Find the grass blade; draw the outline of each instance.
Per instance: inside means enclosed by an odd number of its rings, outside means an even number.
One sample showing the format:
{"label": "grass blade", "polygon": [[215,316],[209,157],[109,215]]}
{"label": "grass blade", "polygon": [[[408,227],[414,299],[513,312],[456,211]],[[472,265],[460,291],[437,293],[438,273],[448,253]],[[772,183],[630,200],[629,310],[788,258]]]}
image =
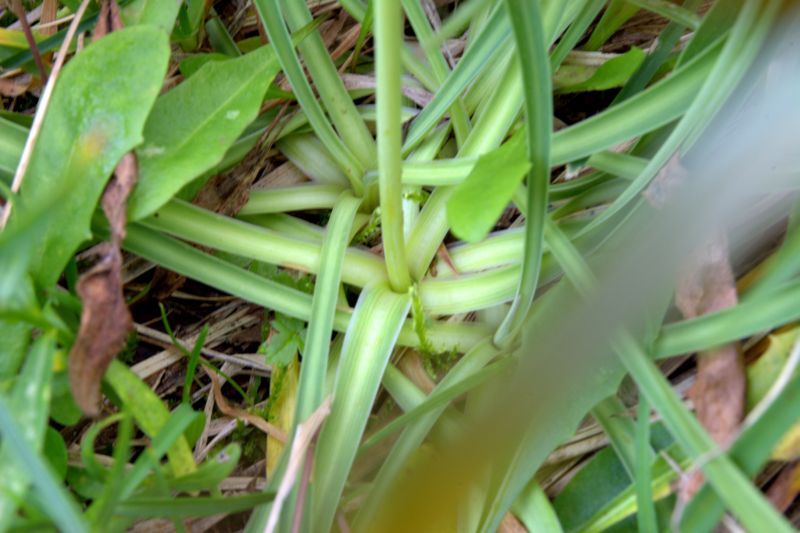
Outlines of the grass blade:
{"label": "grass blade", "polygon": [[766,499],[735,466],[729,457],[720,451],[696,419],[687,410],[658,369],[630,336],[623,336],[618,342],[616,349],[621,361],[647,399],[661,415],[667,428],[676,440],[702,469],[713,488],[729,509],[747,528],[753,531],[765,530],[772,531],[794,531],[786,519],[778,513]]}
{"label": "grass blade", "polygon": [[23,435],[23,431],[16,421],[11,413],[11,409],[6,400],[0,395],[0,429],[6,446],[28,473],[34,485],[39,492],[42,499],[48,503],[45,509],[54,523],[63,531],[67,533],[84,533],[89,531],[80,514],[78,507],[64,487],[56,480],[51,472],[41,459],[31,448]]}
{"label": "grass blade", "polygon": [[362,292],[345,339],[338,367],[331,414],[323,427],[315,453],[314,470],[312,529],[316,531],[327,531],[331,526],[346,479],[354,458],[385,368],[404,320],[410,308],[410,297],[396,294],[384,286],[378,285],[367,288]]}
{"label": "grass blade", "polygon": [[512,341],[518,332],[530,308],[538,282],[540,272],[550,173],[550,155],[553,105],[552,107],[551,80],[547,44],[538,3],[521,0],[506,0],[505,4],[512,24],[525,90],[525,121],[527,128],[527,157],[531,165],[527,181],[527,211],[525,221],[525,239],[523,265],[517,292],[507,316],[496,333],[493,341],[501,347]]}
{"label": "grass blade", "polygon": [[406,292],[411,282],[406,256],[403,222],[401,178],[401,153],[402,135],[400,111],[401,105],[401,73],[400,50],[402,46],[403,17],[400,2],[379,2],[375,4],[374,36],[376,51],[377,148],[378,152],[379,191],[381,211],[382,235],[386,266],[391,287],[397,292]]}

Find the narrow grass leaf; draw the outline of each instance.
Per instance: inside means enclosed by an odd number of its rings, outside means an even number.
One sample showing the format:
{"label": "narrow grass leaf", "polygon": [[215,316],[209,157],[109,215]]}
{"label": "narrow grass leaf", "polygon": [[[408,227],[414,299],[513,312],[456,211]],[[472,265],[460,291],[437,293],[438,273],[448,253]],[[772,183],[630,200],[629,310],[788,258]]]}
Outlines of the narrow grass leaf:
{"label": "narrow grass leaf", "polygon": [[361,194],[363,186],[361,181],[364,169],[362,164],[337,134],[325,115],[323,110],[312,90],[303,70],[283,19],[283,12],[279,0],[256,0],[254,4],[275,51],[281,68],[292,85],[292,89],[311,126],[322,142],[331,153],[350,182],[356,194]]}
{"label": "narrow grass leaf", "polygon": [[641,9],[637,6],[629,3],[625,0],[611,0],[584,47],[587,50],[597,50],[626,22]]}
{"label": "narrow grass leaf", "polygon": [[[115,360],[111,363],[105,377],[106,381],[111,385],[117,395],[130,411],[139,427],[151,438],[155,438],[169,421],[170,415],[166,407],[154,392],[121,362]],[[191,451],[185,439],[182,435],[169,449],[167,453],[173,473],[177,475],[187,474],[197,469]]]}
{"label": "narrow grass leaf", "polygon": [[[345,144],[365,168],[373,168],[375,163],[375,141],[347,91],[337,70],[338,66],[331,57],[319,32],[315,31],[298,45],[304,59],[305,67],[309,70],[316,89],[333,125]],[[293,31],[298,31],[312,22],[312,16],[308,5],[303,2],[287,1],[282,4],[287,23]],[[362,29],[369,29],[370,24],[366,24]]]}
{"label": "narrow grass leaf", "polygon": [[379,185],[379,197],[382,229],[381,234],[389,283],[397,293],[407,290],[411,282],[406,254],[406,247],[403,226],[401,175],[402,154],[401,95],[402,71],[400,51],[403,43],[403,21],[401,5],[397,2],[378,2],[375,6],[374,37],[376,49],[376,72],[377,138]]}
{"label": "narrow grass leaf", "polygon": [[750,530],[789,531],[794,531],[785,518],[778,513],[727,455],[718,451],[716,446],[697,420],[684,406],[664,376],[630,336],[624,335],[619,339],[616,349],[621,361],[648,400],[663,418],[665,425],[676,440],[701,468],[717,494],[731,512]]}
{"label": "narrow grass leaf", "polygon": [[[608,437],[611,444],[633,482],[636,478],[637,451],[636,449],[635,424],[628,416],[628,410],[618,397],[614,395],[607,398],[598,403],[592,410],[592,414],[601,426]],[[653,458],[653,453],[651,449],[648,454]]]}
{"label": "narrow grass leaf", "polygon": [[647,532],[657,532],[657,520],[655,508],[653,503],[654,499],[651,480],[653,471],[654,454],[650,444],[650,405],[640,393],[637,409],[637,418],[635,430],[635,455],[634,476],[633,480],[636,488],[637,514],[637,523],[640,531]]}
{"label": "narrow grass leaf", "polygon": [[259,492],[257,493],[224,497],[206,497],[200,496],[169,498],[139,498],[131,499],[121,503],[116,510],[117,515],[139,518],[150,518],[154,517],[167,518],[182,518],[211,516],[219,514],[227,514],[249,510],[257,506],[271,501],[274,495],[270,492]]}
{"label": "narrow grass leaf", "polygon": [[513,342],[531,306],[537,287],[541,268],[545,223],[548,207],[548,190],[550,178],[553,109],[550,66],[548,55],[548,43],[538,3],[521,0],[506,0],[505,4],[511,21],[521,70],[524,90],[527,159],[532,165],[527,177],[527,187],[525,221],[524,257],[517,291],[508,313],[495,334],[494,342],[501,346]]}
{"label": "narrow grass leaf", "polygon": [[476,36],[447,79],[436,93],[433,99],[414,120],[406,137],[403,147],[404,153],[408,153],[421,142],[424,138],[436,125],[442,117],[467,87],[487,66],[489,58],[500,48],[506,45],[511,36],[511,29],[505,10],[496,8],[480,33]]}
{"label": "narrow grass leaf", "polygon": [[338,291],[341,281],[341,272],[353,222],[361,201],[348,193],[342,193],[333,210],[327,225],[320,253],[320,264],[325,265],[317,277],[311,304],[311,314],[303,354],[303,362],[300,368],[300,377],[294,424],[295,426],[309,417],[321,403],[325,393],[325,384],[333,324],[338,297]]}
{"label": "narrow grass leaf", "polygon": [[45,510],[55,524],[66,533],[78,533],[89,532],[88,528],[80,514],[78,506],[67,491],[59,481],[55,479],[48,467],[32,449],[24,436],[24,432],[12,414],[11,407],[4,398],[0,395],[0,431],[3,437],[4,443],[29,475],[33,484],[39,492],[41,499],[48,502]]}
{"label": "narrow grass leaf", "polygon": [[312,530],[325,531],[330,528],[350,469],[352,464],[385,368],[393,349],[402,324],[410,308],[410,299],[407,295],[395,294],[387,287],[378,285],[366,288],[361,294],[345,338],[338,366],[331,413],[322,429],[315,453],[313,495],[312,499],[314,524]]}
{"label": "narrow grass leaf", "polygon": [[[12,390],[9,405],[13,410],[15,421],[22,429],[20,437],[24,439],[27,449],[33,452],[41,451],[44,443],[48,419],[48,410],[50,401],[52,368],[56,350],[54,335],[44,335],[34,341],[27,355],[25,363]],[[32,480],[30,471],[26,470],[14,452],[11,444],[4,440],[0,446],[0,469],[3,473],[3,489],[0,493],[0,529],[5,529],[11,521],[16,512],[18,501],[24,497]]]}

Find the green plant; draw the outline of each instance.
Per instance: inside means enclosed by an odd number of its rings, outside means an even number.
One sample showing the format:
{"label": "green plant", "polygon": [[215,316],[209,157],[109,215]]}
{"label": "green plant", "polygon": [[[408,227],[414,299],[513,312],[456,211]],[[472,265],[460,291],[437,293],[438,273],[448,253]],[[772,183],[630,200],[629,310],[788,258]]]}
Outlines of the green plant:
{"label": "green plant", "polygon": [[[661,529],[676,506],[668,484],[679,476],[668,465],[701,468],[708,481],[677,518],[682,531],[708,531],[726,510],[749,529],[789,530],[789,522],[751,481],[796,421],[798,385],[789,346],[782,346],[784,375],[763,370],[755,378],[768,399],[722,452],[653,362],[768,332],[799,319],[796,220],[765,264],[747,275],[757,280],[734,306],[680,321],[665,320],[676,273],[690,250],[688,237],[670,245],[670,224],[702,238],[705,204],[687,195],[675,211],[653,209],[645,199],[675,155],[700,153],[738,102],[763,84],[773,42],[798,15],[791,2],[745,0],[715,3],[700,14],[700,2],[562,0],[375,1],[341,0],[332,18],[297,0],[259,0],[231,15],[223,2],[120,1],[125,27],[95,38],[76,52],[66,31],[36,39],[39,54],[61,45],[60,60],[75,51],[61,73],[53,73],[32,125],[13,110],[0,115],[0,181],[5,202],[0,247],[0,461],[9,483],[0,494],[0,529],[54,527],[65,531],[124,530],[138,520],[169,518],[182,531],[182,520],[251,510],[246,529],[328,531],[349,523],[358,531],[397,529],[402,516],[418,530],[494,531],[511,516],[530,530],[601,530],[630,521],[646,532]],[[81,291],[75,256],[102,242],[117,243],[138,258],[203,284],[202,290],[234,297],[267,309],[256,369],[300,364],[297,388],[287,392],[276,378],[270,390],[294,415],[268,417],[288,438],[263,492],[224,496],[219,487],[239,466],[241,448],[223,435],[208,447],[222,452],[206,459],[195,446],[205,371],[218,373],[248,401],[248,411],[220,408],[229,416],[273,414],[262,372],[245,387],[235,374],[249,359],[211,351],[231,367],[209,367],[204,350],[216,333],[208,321],[185,348],[161,311],[182,367],[180,398],[164,399],[136,371],[138,344],[122,363],[108,347],[105,373],[106,416],[92,422],[81,440],[81,464],[57,473],[66,444],[55,429],[78,424],[52,405],[71,348],[83,338],[92,295]],[[590,413],[613,450],[598,454],[553,503],[544,491],[550,474],[573,469],[553,451],[571,438]],[[661,15],[657,46],[608,55],[598,51],[641,11]],[[33,72],[34,51],[23,37],[5,29],[0,34],[0,67]],[[136,185],[116,202],[122,225],[109,212],[107,194],[121,178],[120,159],[132,153],[137,157]],[[607,97],[583,119],[554,130],[562,98]],[[415,377],[399,361],[407,349],[421,353],[437,372]],[[267,157],[284,171],[282,186],[253,187]],[[691,191],[732,208],[741,198],[699,185]],[[620,382],[627,373],[639,392],[638,408],[621,400]],[[219,176],[229,176],[214,206],[202,199]],[[91,29],[103,14],[76,15],[73,31]],[[112,268],[113,290],[123,293],[121,262]],[[586,488],[603,481],[609,492],[592,496]],[[60,15],[78,13],[76,2],[64,2]],[[795,166],[782,189],[797,190]],[[210,429],[213,403],[209,400],[203,431]],[[651,407],[662,418],[663,428],[650,422]],[[515,224],[500,222],[511,206]],[[635,282],[637,264],[650,276]],[[347,26],[351,41],[336,40]],[[655,446],[657,433],[672,443]]]}

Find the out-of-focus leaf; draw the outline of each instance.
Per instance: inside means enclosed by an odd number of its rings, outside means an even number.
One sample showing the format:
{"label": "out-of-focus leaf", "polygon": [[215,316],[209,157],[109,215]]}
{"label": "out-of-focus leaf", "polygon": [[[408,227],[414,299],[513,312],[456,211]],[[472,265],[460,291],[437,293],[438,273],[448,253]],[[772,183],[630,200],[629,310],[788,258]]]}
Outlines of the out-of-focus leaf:
{"label": "out-of-focus leaf", "polygon": [[[25,364],[15,383],[9,404],[17,423],[20,427],[27,447],[34,452],[40,451],[44,443],[47,426],[51,388],[50,381],[52,374],[53,360],[56,349],[53,335],[43,335],[35,341],[27,355]],[[0,530],[5,530],[15,514],[19,500],[24,497],[32,480],[30,474],[20,462],[7,443],[3,442],[0,452],[0,470],[3,474],[3,489],[0,493]]]}
{"label": "out-of-focus leaf", "polygon": [[0,379],[9,378],[16,375],[29,343],[31,328],[28,324],[18,321],[14,321],[0,320],[0,355]]}
{"label": "out-of-focus leaf", "polygon": [[[12,413],[15,409],[0,395],[0,432],[2,436],[4,445],[16,460],[19,467],[27,473],[38,490],[36,500],[48,502],[42,509],[58,527],[62,531],[80,533],[90,531],[81,516],[78,506],[64,487],[53,477],[52,473],[42,461],[39,455],[30,448],[23,429]],[[16,516],[12,514],[8,518],[6,523],[1,526],[5,531]]]}
{"label": "out-of-focus leaf", "polygon": [[69,386],[68,377],[66,372],[59,372],[53,377],[52,382],[53,389],[50,410],[50,416],[56,422],[64,426],[71,426],[77,423],[81,417],[81,413],[74,401]]}
{"label": "out-of-focus leaf", "polygon": [[229,476],[238,463],[241,453],[241,449],[238,444],[232,443],[199,466],[196,471],[168,482],[171,490],[187,492],[215,489],[225,478]]}
{"label": "out-of-focus leaf", "polygon": [[183,50],[188,51],[193,50],[198,47],[200,40],[203,20],[207,11],[206,0],[187,0],[185,3],[181,2],[177,23],[172,35],[173,39],[180,45]]}
{"label": "out-of-focus leaf", "polygon": [[[753,409],[766,395],[783,370],[792,349],[800,333],[800,328],[796,327],[779,333],[774,333],[769,336],[769,345],[765,352],[751,365],[747,369],[747,410]],[[800,424],[795,424],[783,437],[772,453],[772,459],[791,462],[800,456]]]}
{"label": "out-of-focus leaf", "polygon": [[[573,531],[581,525],[586,526],[588,519],[599,520],[601,515],[612,521],[612,519],[604,515],[612,506],[612,502],[618,499],[627,491],[628,503],[635,508],[636,503],[635,494],[624,466],[611,447],[607,447],[596,454],[575,476],[555,499],[553,505],[565,530]],[[663,449],[670,445],[671,437],[660,423],[652,426],[654,448]],[[658,468],[652,470],[654,477],[663,470],[670,474],[669,465],[662,459],[657,459]],[[666,495],[659,492],[655,495],[660,498]],[[664,486],[669,493],[668,481]],[[627,516],[626,512],[618,518]]]}
{"label": "out-of-focus leaf", "polygon": [[132,499],[121,503],[115,511],[119,514],[125,516],[148,518],[154,517],[173,518],[211,516],[217,514],[223,514],[244,511],[271,501],[274,495],[269,492],[260,492],[258,493],[226,497],[197,497]]}
{"label": "out-of-focus leaf", "polygon": [[[123,363],[113,360],[106,374],[106,379],[122,402],[129,408],[137,424],[148,437],[154,438],[168,421],[170,416],[168,410],[155,393],[130,370]],[[185,439],[182,435],[170,448],[167,453],[172,471],[177,477],[197,470],[191,451]]]}
{"label": "out-of-focus leaf", "polygon": [[28,132],[27,128],[10,120],[10,117],[4,116],[0,118],[0,178],[9,184],[17,166]]}
{"label": "out-of-focus leaf", "polygon": [[519,157],[519,153],[524,150],[525,136],[518,134],[502,146],[480,157],[464,182],[457,187],[447,205],[447,215],[450,226],[455,235],[469,242],[477,242],[484,238],[491,230],[509,203],[515,191],[530,167],[530,162],[525,158]]}
{"label": "out-of-focus leaf", "polygon": [[190,55],[179,62],[179,69],[184,78],[189,78],[202,68],[207,63],[214,61],[224,61],[230,59],[230,57],[223,54],[215,53],[203,53]]}
{"label": "out-of-focus leaf", "polygon": [[65,442],[60,433],[50,426],[47,425],[44,442],[44,451],[43,455],[47,458],[50,465],[53,471],[62,481],[66,476],[68,463],[68,454]]}
{"label": "out-of-focus leaf", "polygon": [[43,219],[45,227],[29,233],[31,269],[34,279],[44,286],[53,285],[80,242],[90,237],[90,220],[99,196],[119,159],[141,141],[144,122],[161,86],[166,69],[169,52],[166,34],[151,26],[138,26],[118,31],[91,44],[66,65],[57,83],[17,201],[5,231],[17,231]]}
{"label": "out-of-focus leaf", "polygon": [[783,368],[790,352],[800,333],[800,329],[793,328],[788,330],[772,334],[768,336],[769,345],[763,354],[752,364],[747,369],[747,398],[746,405],[748,411],[754,408],[759,401],[766,395]]}
{"label": "out-of-focus leaf", "polygon": [[584,48],[588,50],[597,50],[628,20],[640,10],[640,8],[623,0],[611,0],[603,15],[593,31]]}
{"label": "out-of-focus leaf", "polygon": [[[595,70],[584,66],[578,67],[581,71],[569,73],[580,79],[586,75],[587,69],[591,69],[589,76],[576,83],[570,83],[569,79],[556,88],[559,93],[571,93],[606,90],[623,86],[639,67],[644,60],[646,55],[640,48],[632,47],[628,52],[607,61]],[[568,65],[564,65],[561,69],[571,67]],[[558,81],[558,75],[555,80]]]}
{"label": "out-of-focus leaf", "polygon": [[179,11],[182,4],[182,0],[135,0],[123,8],[121,15],[125,26],[131,26],[139,24],[148,24],[157,26],[163,29],[169,34],[173,29]]}
{"label": "out-of-focus leaf", "polygon": [[150,215],[175,195],[184,186],[221,161],[227,150],[257,115],[267,87],[280,68],[271,47],[265,46],[247,55],[226,61],[210,61],[205,64],[190,78],[158,99],[145,127],[143,144],[137,150],[139,162],[139,181],[131,197],[129,213],[131,221]]}

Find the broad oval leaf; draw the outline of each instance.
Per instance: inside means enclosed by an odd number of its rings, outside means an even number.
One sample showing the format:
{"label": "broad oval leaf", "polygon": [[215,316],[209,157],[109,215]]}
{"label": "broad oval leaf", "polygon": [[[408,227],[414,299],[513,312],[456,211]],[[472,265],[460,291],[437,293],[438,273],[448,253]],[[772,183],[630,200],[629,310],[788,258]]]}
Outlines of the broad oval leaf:
{"label": "broad oval leaf", "polygon": [[187,80],[158,99],[146,124],[144,133],[145,141],[137,150],[139,161],[139,181],[129,201],[129,219],[136,220],[148,216],[168,201],[184,186],[220,162],[228,149],[257,115],[266,90],[280,68],[270,47],[266,46],[239,58],[223,61],[209,61]]}
{"label": "broad oval leaf", "polygon": [[468,176],[455,190],[447,205],[447,218],[453,233],[458,237],[469,242],[478,242],[487,235],[499,218],[530,167],[530,162],[525,158],[519,157],[520,152],[524,152],[524,135],[518,134],[501,147],[480,157]]}
{"label": "broad oval leaf", "polygon": [[53,284],[80,243],[90,237],[90,220],[98,200],[115,166],[122,156],[141,142],[142,132],[147,115],[157,96],[166,71],[169,54],[168,37],[161,29],[151,26],[137,26],[115,32],[91,44],[66,65],[54,89],[51,101],[7,230],[20,230],[39,220],[42,224],[39,231],[27,233],[33,241],[29,249],[32,277],[45,286]]}

